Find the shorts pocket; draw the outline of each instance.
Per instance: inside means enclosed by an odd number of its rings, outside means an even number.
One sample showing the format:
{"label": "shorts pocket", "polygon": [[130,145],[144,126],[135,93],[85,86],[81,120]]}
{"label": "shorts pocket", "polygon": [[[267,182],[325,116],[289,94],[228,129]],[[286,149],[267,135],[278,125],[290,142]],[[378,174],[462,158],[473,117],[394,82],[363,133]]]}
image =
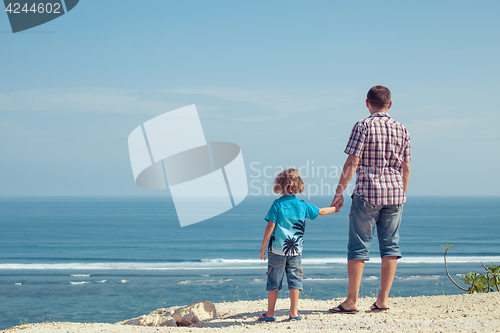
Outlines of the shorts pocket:
{"label": "shorts pocket", "polygon": [[273,254],[271,255],[270,255],[268,259],[268,263],[269,271],[273,268],[278,268],[283,267],[285,266],[286,258],[287,257],[279,255]]}
{"label": "shorts pocket", "polygon": [[370,203],[363,198],[361,196],[360,201],[361,199],[361,203],[363,207],[363,208],[371,210],[373,210],[377,208],[377,205],[374,205]]}
{"label": "shorts pocket", "polygon": [[302,266],[298,269],[297,276],[299,280],[303,280],[303,273]]}

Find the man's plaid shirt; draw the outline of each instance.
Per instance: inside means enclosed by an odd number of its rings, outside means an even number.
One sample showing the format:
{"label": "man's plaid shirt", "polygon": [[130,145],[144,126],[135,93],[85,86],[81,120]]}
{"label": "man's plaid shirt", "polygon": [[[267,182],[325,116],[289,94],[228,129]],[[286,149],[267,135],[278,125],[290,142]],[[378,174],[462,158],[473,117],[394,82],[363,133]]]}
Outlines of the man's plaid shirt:
{"label": "man's plaid shirt", "polygon": [[378,112],[365,119],[356,122],[344,153],[359,157],[360,161],[357,170],[356,186],[354,192],[360,193],[366,201],[374,205],[385,205],[402,204],[407,201],[403,190],[402,163],[411,161],[410,144],[409,134],[405,127],[393,119],[385,112]]}

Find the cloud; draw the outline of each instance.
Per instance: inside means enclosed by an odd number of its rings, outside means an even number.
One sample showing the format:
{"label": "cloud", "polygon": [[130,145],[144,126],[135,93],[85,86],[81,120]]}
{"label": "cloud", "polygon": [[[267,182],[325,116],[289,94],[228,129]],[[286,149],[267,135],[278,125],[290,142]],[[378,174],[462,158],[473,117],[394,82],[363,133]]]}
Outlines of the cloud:
{"label": "cloud", "polygon": [[322,89],[302,90],[292,89],[288,90],[282,89],[246,89],[222,87],[192,87],[188,88],[182,88],[164,89],[160,91],[170,94],[190,95],[196,98],[203,96],[216,98],[228,103],[238,103],[239,106],[243,106],[247,109],[252,110],[252,114],[232,112],[223,114],[224,119],[230,119],[238,121],[251,122],[261,122],[279,120],[287,117],[292,114],[309,112],[321,110],[339,110],[347,105],[355,105],[359,104],[363,106],[364,97],[359,98],[360,93],[350,90],[329,89],[327,88]]}
{"label": "cloud", "polygon": [[135,90],[125,90],[105,88],[59,88],[28,90],[5,93],[0,92],[0,111],[30,111],[89,112],[126,113],[130,114],[139,113],[156,115],[191,104],[196,104],[199,111],[210,118],[248,122],[260,122],[280,120],[292,114],[334,108],[340,104],[351,103],[353,99],[347,96],[353,94],[342,94],[335,96],[331,93],[316,91],[305,92],[290,90],[266,89],[246,89],[219,87],[207,87],[203,88],[177,88],[145,91]]}
{"label": "cloud", "polygon": [[496,124],[500,121],[500,117],[469,117],[465,118],[444,118],[424,120],[415,120],[408,124],[407,127],[410,133],[411,137],[419,137],[419,139],[424,141],[440,139],[451,140],[449,139],[460,140],[482,140],[489,139],[498,140],[499,136]]}
{"label": "cloud", "polygon": [[0,111],[42,111],[93,112],[159,114],[187,105],[181,103],[142,99],[138,91],[126,90],[121,90],[102,88],[85,88],[83,89],[46,89],[30,90],[7,93],[0,93]]}

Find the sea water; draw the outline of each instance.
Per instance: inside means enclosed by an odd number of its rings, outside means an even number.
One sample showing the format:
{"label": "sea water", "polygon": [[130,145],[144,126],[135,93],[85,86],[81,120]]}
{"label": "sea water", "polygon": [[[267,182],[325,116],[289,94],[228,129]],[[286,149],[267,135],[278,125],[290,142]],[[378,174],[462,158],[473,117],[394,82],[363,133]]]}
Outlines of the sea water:
{"label": "sea water", "polygon": [[[171,197],[0,197],[0,330],[23,322],[60,321],[91,322],[115,322],[146,314],[158,308],[187,304],[204,298],[215,302],[266,299],[266,263],[259,260],[259,252],[266,223],[264,218],[275,197],[249,197],[237,207],[215,218],[182,228],[179,225]],[[410,197],[405,205],[400,233],[403,256],[399,263],[390,297],[464,293],[451,283],[445,273],[442,244],[454,244],[448,255],[448,265],[451,275],[459,282],[460,275],[467,271],[484,272],[481,262],[500,264],[500,222],[500,197]],[[346,204],[339,213],[307,221],[303,253],[304,289],[300,297],[326,300],[346,296],[347,284],[346,254],[350,198],[346,197]],[[374,296],[379,289],[380,261],[376,239],[372,245],[371,260],[366,264],[360,294]],[[329,206],[331,198],[317,196],[307,201],[320,207]],[[285,281],[280,297],[288,297]]]}

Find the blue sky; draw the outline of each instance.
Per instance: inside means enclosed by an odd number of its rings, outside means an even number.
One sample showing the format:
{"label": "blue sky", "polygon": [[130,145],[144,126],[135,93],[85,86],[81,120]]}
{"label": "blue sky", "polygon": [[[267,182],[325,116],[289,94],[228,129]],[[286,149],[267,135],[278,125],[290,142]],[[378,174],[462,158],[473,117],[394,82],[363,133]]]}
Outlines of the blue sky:
{"label": "blue sky", "polygon": [[[242,149],[249,179],[262,182],[266,177],[256,178],[259,172],[290,166],[324,166],[331,170],[342,167],[346,157],[343,151],[353,124],[369,114],[364,104],[367,89],[379,83],[392,89],[394,105],[389,114],[408,128],[412,142],[412,173],[408,194],[413,195],[500,195],[500,177],[498,173],[500,138],[499,132],[500,22],[498,18],[500,2],[432,1],[174,1],[82,0],[72,11],[56,20],[24,32],[12,34],[6,13],[0,15],[0,144],[1,195],[147,195],[158,192],[139,188],[134,183],[128,155],[127,137],[134,128],[157,115],[190,104],[197,105],[207,140],[236,142]],[[310,176],[305,183],[329,183],[333,188],[338,180],[333,177],[321,179]]]}

